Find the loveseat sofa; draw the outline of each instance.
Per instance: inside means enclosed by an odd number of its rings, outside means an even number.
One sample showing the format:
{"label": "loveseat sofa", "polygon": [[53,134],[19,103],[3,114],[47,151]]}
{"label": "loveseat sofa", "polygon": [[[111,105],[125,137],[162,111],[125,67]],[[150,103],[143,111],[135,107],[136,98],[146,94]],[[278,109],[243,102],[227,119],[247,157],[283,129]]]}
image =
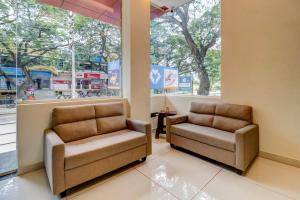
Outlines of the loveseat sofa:
{"label": "loveseat sofa", "polygon": [[167,140],[173,147],[176,146],[183,148],[201,155],[218,161],[236,168],[240,174],[241,173],[246,170],[249,165],[258,154],[259,146],[259,131],[258,126],[252,123],[252,109],[250,106],[221,103],[213,104],[192,102],[189,115],[167,117]]}
{"label": "loveseat sofa", "polygon": [[92,105],[74,106],[58,107],[54,108],[52,116],[53,128],[45,131],[44,160],[46,171],[53,194],[59,194],[70,188],[114,170],[137,160],[146,160],[147,155],[151,155],[151,125],[148,123],[126,119],[122,101],[115,103],[104,103]]}

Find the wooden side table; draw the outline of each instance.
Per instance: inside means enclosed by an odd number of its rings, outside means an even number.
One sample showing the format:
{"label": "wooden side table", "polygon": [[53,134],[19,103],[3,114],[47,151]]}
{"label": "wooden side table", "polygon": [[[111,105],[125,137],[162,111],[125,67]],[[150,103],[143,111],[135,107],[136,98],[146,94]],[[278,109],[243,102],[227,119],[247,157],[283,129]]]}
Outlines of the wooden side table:
{"label": "wooden side table", "polygon": [[166,126],[164,124],[164,118],[169,116],[173,116],[177,114],[177,113],[178,112],[174,111],[165,112],[162,111],[158,113],[158,117],[157,126],[155,137],[157,139],[159,138],[159,134],[161,133],[165,133],[165,131],[163,130]]}

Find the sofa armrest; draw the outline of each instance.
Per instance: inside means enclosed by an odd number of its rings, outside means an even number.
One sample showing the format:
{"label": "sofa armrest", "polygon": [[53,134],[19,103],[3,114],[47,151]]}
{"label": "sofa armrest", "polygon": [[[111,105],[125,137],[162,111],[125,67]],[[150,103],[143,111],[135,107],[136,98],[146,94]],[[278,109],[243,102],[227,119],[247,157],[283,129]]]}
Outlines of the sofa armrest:
{"label": "sofa armrest", "polygon": [[152,151],[152,145],[151,128],[151,124],[149,123],[137,120],[133,120],[127,119],[126,121],[128,129],[143,133],[145,133],[147,137],[147,155],[151,155]]}
{"label": "sofa armrest", "polygon": [[167,142],[169,142],[170,144],[171,135],[170,131],[171,125],[182,123],[186,122],[188,120],[188,116],[186,115],[176,115],[174,116],[170,116],[166,118],[166,138]]}
{"label": "sofa armrest", "polygon": [[63,141],[61,139],[52,129],[47,129],[49,130],[45,130],[45,135],[44,156],[44,163],[46,170],[46,171],[53,194],[58,194],[64,191],[65,190],[64,171],[64,163],[65,145]]}
{"label": "sofa armrest", "polygon": [[236,168],[245,171],[249,165],[257,155],[259,151],[259,130],[258,126],[253,124],[254,125],[249,125],[236,131],[235,130],[236,138]]}

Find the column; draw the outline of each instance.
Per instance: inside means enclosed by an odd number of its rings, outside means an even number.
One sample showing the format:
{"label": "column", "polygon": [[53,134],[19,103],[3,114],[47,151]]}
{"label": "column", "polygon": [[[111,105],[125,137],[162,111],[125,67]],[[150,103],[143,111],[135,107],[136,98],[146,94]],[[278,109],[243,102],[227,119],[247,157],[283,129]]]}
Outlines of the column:
{"label": "column", "polygon": [[122,64],[123,74],[122,72],[123,80],[123,94],[124,98],[127,98],[128,102],[129,117],[133,119],[137,119],[146,121],[150,121],[150,83],[149,79],[150,69],[150,0],[122,0]]}

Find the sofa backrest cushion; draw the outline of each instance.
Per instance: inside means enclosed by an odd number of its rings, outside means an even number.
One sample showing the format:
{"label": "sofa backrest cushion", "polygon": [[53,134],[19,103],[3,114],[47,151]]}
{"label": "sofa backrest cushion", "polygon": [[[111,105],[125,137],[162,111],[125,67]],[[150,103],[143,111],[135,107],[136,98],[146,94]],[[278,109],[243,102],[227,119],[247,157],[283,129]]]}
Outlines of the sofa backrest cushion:
{"label": "sofa backrest cushion", "polygon": [[126,118],[124,114],[124,107],[123,102],[114,102],[110,103],[106,103],[96,104],[95,107],[95,111],[97,126],[97,130],[98,134],[104,134],[109,133],[127,128],[126,122]]}
{"label": "sofa backrest cushion", "polygon": [[217,115],[223,116],[246,121],[250,123],[252,123],[252,109],[250,106],[233,104],[223,103],[219,103],[221,104],[216,104],[216,108],[215,113]]}
{"label": "sofa backrest cushion", "polygon": [[55,126],[54,129],[55,131],[63,141],[67,143],[68,142],[74,141],[97,135],[97,129],[96,120],[94,119],[89,119],[91,120],[87,120],[74,122],[62,124]]}
{"label": "sofa backrest cushion", "polygon": [[55,107],[53,110],[52,117],[53,127],[58,125],[68,123],[82,121],[86,120],[95,119],[95,110],[93,105],[80,105],[78,106],[67,106]]}
{"label": "sofa backrest cushion", "polygon": [[213,124],[212,127],[218,129],[231,132],[235,132],[235,131],[244,127],[250,124],[249,122],[242,120],[227,117],[219,116],[214,116]]}
{"label": "sofa backrest cushion", "polygon": [[201,114],[190,112],[188,116],[188,123],[196,124],[197,125],[211,127],[213,122],[214,116],[214,115],[205,114]]}
{"label": "sofa backrest cushion", "polygon": [[215,113],[216,104],[208,103],[204,103],[192,102],[191,105],[190,112],[194,113],[203,114],[209,114],[214,115]]}
{"label": "sofa backrest cushion", "polygon": [[102,118],[98,118],[96,119],[97,123],[97,126],[98,134],[104,134],[113,132],[118,131],[124,129],[128,128],[127,127],[126,121],[126,117],[124,115],[120,115],[118,116],[106,117]]}
{"label": "sofa backrest cushion", "polygon": [[93,136],[97,134],[97,127],[95,117],[95,111],[93,105],[83,105],[78,106],[71,106],[55,107],[53,111],[52,116],[53,128],[59,136],[64,142],[69,142],[82,139]]}
{"label": "sofa backrest cushion", "polygon": [[124,107],[122,102],[115,102],[111,103],[107,103],[95,104],[94,106],[95,108],[95,112],[96,118],[110,117],[115,116],[124,115]]}
{"label": "sofa backrest cushion", "polygon": [[206,126],[215,128],[226,131],[234,132],[239,129],[244,127],[252,123],[252,109],[250,106],[224,103],[219,103],[215,104],[211,103],[204,103],[192,102],[190,110],[190,114],[188,116],[188,122],[191,123],[203,126]]}

